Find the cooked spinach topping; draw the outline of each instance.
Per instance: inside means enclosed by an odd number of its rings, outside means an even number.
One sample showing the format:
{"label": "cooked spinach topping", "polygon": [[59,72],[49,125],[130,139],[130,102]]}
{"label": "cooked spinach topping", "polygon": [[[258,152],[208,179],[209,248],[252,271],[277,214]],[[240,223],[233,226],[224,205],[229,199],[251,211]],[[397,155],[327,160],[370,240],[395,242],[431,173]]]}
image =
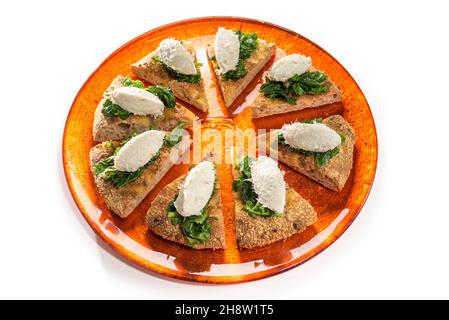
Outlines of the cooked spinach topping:
{"label": "cooked spinach topping", "polygon": [[211,225],[208,221],[209,216],[205,207],[202,211],[200,215],[184,217],[178,213],[174,205],[174,201],[169,205],[167,214],[173,225],[180,225],[183,233],[185,235],[189,245],[193,247],[206,242],[210,239],[211,231]]}
{"label": "cooked spinach topping", "polygon": [[145,87],[143,82],[139,80],[135,80],[128,77],[125,77],[122,81],[122,83],[124,86],[133,87],[144,89]]}
{"label": "cooked spinach topping", "polygon": [[[320,168],[328,164],[331,159],[339,153],[339,146],[333,149],[329,150],[325,152],[314,152],[305,150],[298,148],[292,148],[286,144],[285,139],[281,133],[280,133],[277,138],[278,143],[288,146],[291,150],[299,154],[307,156],[314,156],[317,167]],[[301,120],[301,123],[313,124],[316,123],[322,123],[322,118],[317,118],[313,119],[307,119]],[[341,140],[341,144],[345,143],[345,136],[339,133]]]}
{"label": "cooked spinach topping", "polygon": [[240,60],[239,61],[235,69],[227,72],[222,75],[222,79],[226,81],[230,80],[234,81],[242,78],[247,75],[247,71],[245,67],[244,61]]}
{"label": "cooked spinach topping", "polygon": [[311,119],[304,119],[299,122],[309,124],[322,123],[323,121],[323,119],[321,118],[313,118]]}
{"label": "cooked spinach topping", "polygon": [[105,180],[109,181],[117,188],[121,188],[134,181],[139,178],[142,174],[143,170],[149,165],[157,158],[158,154],[153,158],[144,166],[133,172],[119,171],[112,166],[107,168],[102,174],[102,176]]}
{"label": "cooked spinach topping", "polygon": [[208,60],[212,61],[216,61],[216,56],[214,55],[208,58],[210,59]]}
{"label": "cooked spinach topping", "polygon": [[114,162],[115,155],[112,155],[108,157],[102,160],[101,160],[94,165],[93,171],[94,175],[98,175],[102,173],[108,168],[112,166],[113,166]]}
{"label": "cooked spinach topping", "polygon": [[[96,163],[93,168],[94,175],[98,175],[107,181],[109,181],[117,188],[121,188],[134,181],[139,178],[147,167],[156,161],[160,154],[158,151],[144,166],[133,172],[119,171],[114,166],[114,159],[121,147],[127,143],[132,138],[138,134],[134,131],[131,136],[121,141],[119,145],[115,147],[112,155]],[[180,123],[173,131],[164,138],[164,146],[173,147],[182,139],[182,132],[184,127],[184,123]],[[109,146],[113,146],[110,142]]]}
{"label": "cooked spinach topping", "polygon": [[239,37],[240,41],[240,51],[239,58],[241,59],[245,59],[245,60],[250,57],[252,53],[257,47],[258,43],[257,38],[258,40],[258,37],[256,33],[246,33],[239,31],[241,30],[237,30],[235,31]]}
{"label": "cooked spinach topping", "polygon": [[257,216],[271,217],[279,214],[268,208],[263,207],[261,203],[257,201],[258,196],[254,190],[253,185],[251,181],[251,169],[250,167],[253,160],[250,157],[246,156],[240,163],[237,167],[240,174],[239,179],[233,182],[233,190],[240,193],[241,200],[244,204],[244,210],[250,214],[254,218]]}
{"label": "cooked spinach topping", "polygon": [[165,107],[170,108],[174,108],[175,106],[175,97],[171,89],[167,87],[155,86],[150,86],[146,88],[146,90],[155,95],[162,101]]}
{"label": "cooked spinach topping", "polygon": [[164,141],[164,145],[167,146],[172,147],[176,145],[182,140],[184,127],[185,126],[183,122],[182,122],[178,124],[178,126],[173,129],[171,133],[165,136]]}
{"label": "cooked spinach topping", "polygon": [[115,150],[113,155],[107,158],[102,160],[95,164],[93,169],[94,175],[100,175],[104,179],[111,182],[116,188],[121,188],[134,181],[139,178],[142,174],[144,169],[153,163],[159,157],[159,153],[155,154],[146,164],[137,170],[133,172],[119,171],[114,166],[114,159],[119,147]]}
{"label": "cooked spinach topping", "polygon": [[324,93],[328,91],[328,87],[325,82],[326,82],[327,78],[325,74],[318,71],[314,71],[312,72],[306,72],[300,75],[296,74],[285,83],[283,82],[273,80],[268,78],[266,82],[261,86],[260,91],[268,98],[273,100],[277,99],[285,101],[291,104],[296,104],[296,97],[301,96],[306,94],[313,95]]}
{"label": "cooked spinach topping", "polygon": [[160,57],[156,55],[152,57],[153,61],[160,63],[165,69],[170,76],[174,79],[178,81],[183,82],[194,84],[199,83],[201,79],[201,74],[198,70],[201,65],[203,65],[195,60],[195,65],[197,68],[197,73],[193,75],[188,75],[182,74],[178,72],[161,61]]}
{"label": "cooked spinach topping", "polygon": [[[238,64],[235,70],[231,70],[227,72],[222,75],[222,79],[226,81],[228,80],[232,80],[234,81],[243,78],[247,73],[245,66],[245,62],[251,55],[253,51],[257,48],[258,42],[258,37],[256,33],[246,33],[239,31],[241,30],[237,30],[233,31],[238,35],[240,41],[240,45],[239,58]],[[213,58],[215,59],[215,55]],[[212,58],[209,59],[212,60]]]}
{"label": "cooked spinach topping", "polygon": [[105,115],[111,117],[119,117],[123,120],[127,119],[128,117],[132,115],[132,113],[124,109],[118,105],[113,103],[110,99],[107,99],[103,105],[102,112]]}
{"label": "cooked spinach topping", "polygon": [[209,216],[207,210],[208,205],[212,197],[215,192],[216,181],[215,180],[214,188],[211,197],[199,215],[184,217],[178,213],[174,204],[176,200],[177,196],[175,198],[168,207],[167,212],[168,217],[173,225],[181,225],[182,232],[186,237],[190,246],[194,247],[198,245],[206,242],[210,239],[211,231],[211,225],[208,221]]}
{"label": "cooked spinach topping", "polygon": [[[150,86],[146,88],[141,80],[134,80],[126,76],[122,81],[123,86],[134,87],[144,89],[157,96],[163,103],[165,107],[172,108],[175,106],[175,98],[173,93],[171,89],[169,88],[157,86]],[[124,120],[133,114],[114,103],[108,98],[103,105],[102,112],[104,115],[112,117],[119,117]],[[111,88],[106,91],[109,92]],[[113,87],[111,91],[115,89]]]}
{"label": "cooked spinach topping", "polygon": [[[113,166],[114,162],[115,154],[99,162],[95,165],[93,170],[95,175],[100,175],[104,179],[111,182],[116,188],[121,188],[134,181],[139,178],[142,174],[144,169],[153,163],[159,157],[159,153],[157,153],[143,166],[137,170],[133,172],[119,171]],[[109,164],[109,166],[105,166]]]}

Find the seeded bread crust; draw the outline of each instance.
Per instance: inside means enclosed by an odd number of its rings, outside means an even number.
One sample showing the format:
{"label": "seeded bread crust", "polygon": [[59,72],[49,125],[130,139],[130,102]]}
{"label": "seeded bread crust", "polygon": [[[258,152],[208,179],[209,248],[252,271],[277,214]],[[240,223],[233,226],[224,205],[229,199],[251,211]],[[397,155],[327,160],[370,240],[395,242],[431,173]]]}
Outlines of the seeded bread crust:
{"label": "seeded bread crust", "polygon": [[329,79],[325,82],[329,88],[328,92],[316,95],[306,95],[297,97],[295,106],[293,105],[281,100],[273,100],[264,96],[263,92],[260,92],[255,100],[250,106],[253,118],[257,118],[266,117],[271,115],[280,114],[302,110],[308,108],[312,108],[334,103],[339,102],[342,100],[341,90]]}
{"label": "seeded bread crust", "polygon": [[[187,239],[183,233],[180,225],[173,225],[167,215],[167,209],[169,205],[174,199],[179,190],[180,185],[184,180],[187,175],[183,175],[163,188],[157,197],[153,201],[146,215],[146,222],[152,232],[167,240],[173,241],[183,245],[188,246]],[[209,203],[207,209],[209,216],[208,220],[211,225],[211,238],[205,243],[195,246],[194,249],[225,249],[225,238],[223,217],[219,184],[218,183]]]}
{"label": "seeded bread crust", "polygon": [[277,132],[270,138],[270,155],[276,152],[276,144],[278,148],[278,160],[284,163],[293,169],[305,175],[311,179],[334,191],[341,191],[344,187],[352,169],[353,163],[353,153],[356,137],[354,130],[340,115],[333,115],[323,120],[323,124],[334,130],[345,137],[345,141],[340,147],[340,152],[330,160],[328,164],[320,168],[317,167],[314,157],[300,154],[293,151],[287,146],[278,144],[276,140]]}
{"label": "seeded bread crust", "polygon": [[[204,82],[203,78],[199,83],[194,84],[177,81],[171,77],[162,64],[152,59],[157,53],[153,51],[139,61],[131,65],[131,70],[140,78],[154,84],[170,87],[176,97],[190,104],[203,112],[208,111],[208,103],[205,91]],[[195,53],[193,47],[188,42],[184,42],[188,50],[194,55]]]}
{"label": "seeded bread crust", "polygon": [[[104,95],[97,108],[94,115],[93,132],[94,141],[99,142],[114,140],[122,140],[130,136],[132,132],[143,133],[151,128],[166,131],[170,131],[177,126],[180,122],[184,123],[186,128],[193,126],[193,122],[196,118],[194,114],[186,108],[177,103],[174,108],[165,108],[163,115],[155,119],[150,116],[144,116],[132,115],[125,119],[121,119],[120,117],[113,117],[105,116],[102,112],[103,105],[107,99],[105,95]],[[122,87],[123,76],[119,76],[113,80],[109,88],[115,88]]]}
{"label": "seeded bread crust", "polygon": [[[190,138],[187,134],[177,146],[171,148],[167,147],[162,147],[158,158],[152,164],[145,168],[141,176],[136,180],[121,188],[114,187],[111,182],[105,180],[99,176],[94,176],[95,183],[100,193],[105,200],[107,207],[122,218],[126,218],[141,202],[146,196],[150,192],[190,146]],[[113,152],[113,148],[117,146],[120,142],[113,142],[112,145],[104,143],[99,144],[93,147],[90,152],[90,162],[92,173],[94,165],[99,161],[110,156]]]}
{"label": "seeded bread crust", "polygon": [[[224,81],[219,73],[219,68],[217,60],[210,60],[216,74],[218,84],[221,90],[226,107],[229,107],[263,68],[274,54],[276,50],[276,45],[261,39],[258,39],[258,45],[249,58],[245,62],[245,67],[248,72],[246,76],[236,81],[228,80],[230,81]],[[215,56],[213,45],[208,45],[207,52],[209,59]]]}
{"label": "seeded bread crust", "polygon": [[[284,240],[295,234],[303,232],[306,228],[317,221],[317,214],[311,205],[304,199],[292,188],[286,185],[286,204],[284,213],[280,216],[266,217],[258,216],[254,218],[244,210],[244,205],[240,197],[240,193],[234,191],[235,213],[235,219],[238,247],[246,249],[252,249],[258,247],[264,246],[277,241]],[[239,171],[234,167],[233,174],[235,180],[239,178]]]}

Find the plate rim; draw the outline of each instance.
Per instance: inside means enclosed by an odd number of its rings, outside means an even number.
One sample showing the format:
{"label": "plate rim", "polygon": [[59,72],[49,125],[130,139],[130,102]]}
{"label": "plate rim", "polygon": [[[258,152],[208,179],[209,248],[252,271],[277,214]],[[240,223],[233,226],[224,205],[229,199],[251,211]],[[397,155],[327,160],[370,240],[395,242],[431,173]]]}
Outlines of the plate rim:
{"label": "plate rim", "polygon": [[[318,255],[331,246],[344,234],[358,216],[368,199],[376,179],[378,162],[378,138],[376,124],[371,108],[365,95],[357,82],[349,71],[331,54],[313,41],[297,32],[274,23],[257,19],[238,16],[201,16],[172,22],[156,27],[137,36],[128,41],[116,49],[110,54],[95,68],[84,82],[76,94],[74,99],[67,114],[63,132],[62,147],[62,163],[66,182],[71,195],[79,211],[97,236],[113,250],[113,254],[124,262],[138,269],[153,275],[154,276],[162,276],[168,280],[176,279],[192,283],[215,284],[231,284],[247,282],[268,278],[286,272],[307,262]],[[374,158],[372,172],[372,179],[363,201],[351,216],[349,221],[345,225],[332,233],[333,239],[330,243],[323,241],[317,246],[317,250],[305,258],[299,257],[281,265],[265,270],[243,275],[221,276],[200,275],[188,273],[168,272],[173,270],[164,266],[152,263],[141,258],[109,237],[96,225],[85,211],[85,209],[75,190],[70,174],[70,170],[68,165],[66,140],[69,121],[71,117],[74,107],[81,93],[88,83],[98,70],[119,52],[139,39],[145,37],[149,34],[161,29],[165,29],[175,25],[186,24],[193,22],[200,22],[208,19],[229,20],[259,24],[278,29],[305,40],[314,45],[330,57],[347,73],[362,95],[363,99],[368,107],[368,112],[373,124],[375,153],[373,154]]]}

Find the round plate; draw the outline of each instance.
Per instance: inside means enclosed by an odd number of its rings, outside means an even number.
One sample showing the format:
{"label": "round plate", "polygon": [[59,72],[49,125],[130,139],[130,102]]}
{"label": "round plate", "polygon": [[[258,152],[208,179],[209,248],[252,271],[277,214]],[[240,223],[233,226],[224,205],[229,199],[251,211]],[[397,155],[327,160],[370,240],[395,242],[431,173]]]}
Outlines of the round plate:
{"label": "round plate", "polygon": [[[349,226],[358,214],[368,195],[374,179],[377,162],[377,140],[375,126],[367,101],[357,84],[343,66],[324,50],[309,40],[294,32],[266,22],[234,17],[209,17],[182,21],[163,26],[135,38],[111,54],[88,79],[77,94],[69,113],[65,127],[63,143],[63,164],[68,185],[75,201],[88,223],[103,240],[122,255],[149,270],[174,278],[213,283],[235,283],[268,277],[299,265],[321,252],[336,240]],[[145,214],[152,201],[162,188],[189,169],[185,164],[176,165],[128,218],[121,219],[110,212],[96,189],[89,165],[89,150],[93,146],[92,127],[94,112],[104,92],[114,78],[120,74],[134,77],[129,66],[156,48],[161,40],[168,37],[183,39],[193,39],[202,68],[210,105],[209,114],[196,113],[200,119],[205,119],[202,123],[203,128],[212,127],[222,130],[230,128],[280,128],[284,123],[300,119],[341,114],[353,127],[357,136],[354,155],[354,167],[344,189],[340,192],[330,191],[298,173],[281,164],[287,182],[303,196],[315,209],[318,214],[318,221],[304,232],[282,241],[255,250],[238,250],[235,240],[234,215],[232,189],[231,165],[218,165],[225,224],[226,250],[195,250],[161,239],[150,232],[144,222]],[[257,32],[260,38],[276,43],[278,47],[288,53],[299,52],[311,57],[316,68],[325,71],[343,93],[343,103],[260,119],[253,121],[247,105],[258,89],[263,70],[234,105],[227,109],[223,106],[220,94],[213,81],[205,52],[205,43],[212,40],[219,26]],[[270,60],[265,69],[272,65]]]}

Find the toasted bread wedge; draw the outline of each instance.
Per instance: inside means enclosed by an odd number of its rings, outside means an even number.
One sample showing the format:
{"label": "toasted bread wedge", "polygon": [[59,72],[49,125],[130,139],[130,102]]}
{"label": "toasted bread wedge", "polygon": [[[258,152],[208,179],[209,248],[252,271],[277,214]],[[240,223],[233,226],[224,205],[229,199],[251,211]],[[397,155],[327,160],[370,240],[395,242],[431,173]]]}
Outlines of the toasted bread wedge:
{"label": "toasted bread wedge", "polygon": [[[214,68],[217,77],[217,81],[222,93],[225,105],[229,107],[262,69],[276,51],[276,47],[275,44],[267,42],[261,39],[258,39],[258,44],[257,48],[245,62],[245,67],[248,72],[246,76],[238,80],[234,81],[230,80],[224,81],[218,71],[219,68],[216,60],[210,60]],[[215,56],[213,46],[209,44],[207,51],[209,59]]]}
{"label": "toasted bread wedge", "polygon": [[[174,147],[170,148],[165,146],[161,148],[159,156],[152,164],[145,168],[141,176],[136,180],[121,188],[114,187],[111,182],[105,180],[100,176],[94,176],[95,182],[100,193],[103,197],[108,207],[115,213],[122,218],[126,218],[140,203],[145,197],[157,184],[190,146],[190,137],[186,134],[181,141]],[[112,155],[114,147],[118,146],[119,142],[113,142],[112,145],[105,143],[99,144],[93,147],[90,152],[90,163],[92,172],[95,164],[101,160]]]}
{"label": "toasted bread wedge", "polygon": [[288,146],[279,144],[276,140],[277,133],[273,133],[273,135],[270,139],[270,154],[274,153],[277,144],[278,150],[278,160],[284,163],[293,169],[305,175],[311,179],[334,191],[341,191],[345,185],[351,171],[353,164],[353,152],[356,139],[355,133],[352,127],[339,115],[333,115],[323,120],[323,123],[345,137],[344,142],[339,147],[339,153],[330,160],[327,164],[320,168],[316,164],[314,156],[308,156],[294,152]]}
{"label": "toasted bread wedge", "polygon": [[[156,51],[153,51],[139,61],[131,65],[131,70],[140,78],[157,85],[170,87],[176,97],[190,104],[203,112],[208,111],[208,104],[203,79],[198,83],[194,84],[178,81],[172,78],[161,63],[153,60],[153,57],[157,55]],[[184,42],[187,49],[195,56],[195,52],[193,48],[188,42]]]}
{"label": "toasted bread wedge", "polygon": [[[326,82],[329,89],[326,93],[315,95],[305,95],[296,98],[296,104],[293,105],[281,100],[273,100],[264,96],[263,92],[260,92],[250,107],[252,111],[253,118],[258,118],[265,117],[276,114],[280,114],[302,110],[308,108],[320,107],[321,106],[338,102],[342,100],[341,92],[337,86],[329,79]],[[314,68],[312,71],[316,71]]]}
{"label": "toasted bread wedge", "polygon": [[[150,116],[146,116],[132,115],[125,119],[121,119],[120,117],[113,117],[105,116],[102,112],[103,106],[107,98],[104,95],[97,108],[94,115],[93,132],[94,141],[100,142],[112,140],[121,140],[131,135],[132,132],[141,133],[150,129],[150,128],[167,131],[171,130],[179,124],[179,122],[183,122],[186,128],[191,127],[196,117],[191,111],[177,103],[174,108],[165,108],[163,115],[155,119]],[[113,80],[109,88],[117,88],[123,86],[123,76],[119,76]]]}
{"label": "toasted bread wedge", "polygon": [[[162,189],[162,190],[152,203],[149,209],[146,217],[146,221],[151,231],[165,239],[188,246],[188,241],[183,233],[180,225],[173,225],[167,215],[167,209],[175,197],[179,190],[180,185],[184,180],[187,175],[183,175]],[[209,213],[208,221],[211,225],[211,238],[205,243],[195,246],[194,249],[224,249],[225,245],[224,226],[222,211],[220,189],[217,182],[216,188],[207,207],[208,215]]]}
{"label": "toasted bread wedge", "polygon": [[[238,246],[241,248],[250,249],[267,245],[274,242],[286,239],[297,233],[303,232],[309,226],[316,222],[317,218],[317,214],[311,205],[304,199],[292,188],[286,185],[286,204],[284,213],[278,216],[266,217],[258,216],[254,218],[244,210],[244,204],[241,199],[239,192],[234,191],[235,213],[235,220]],[[233,173],[234,179],[239,179],[239,172],[234,168]]]}

